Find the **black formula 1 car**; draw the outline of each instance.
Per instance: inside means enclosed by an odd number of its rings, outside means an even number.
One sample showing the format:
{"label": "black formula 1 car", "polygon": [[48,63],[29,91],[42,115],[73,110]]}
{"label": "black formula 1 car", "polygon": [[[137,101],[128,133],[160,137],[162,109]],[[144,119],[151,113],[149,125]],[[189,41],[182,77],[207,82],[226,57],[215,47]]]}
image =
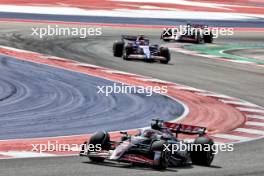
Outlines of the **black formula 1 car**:
{"label": "black formula 1 car", "polygon": [[197,24],[189,24],[185,25],[182,25],[178,27],[172,28],[164,28],[163,32],[162,30],[161,39],[163,39],[165,41],[170,41],[172,40],[182,42],[189,42],[198,44],[205,43],[212,43],[213,41],[213,37],[214,37],[211,30],[210,30],[208,26]]}
{"label": "black formula 1 car", "polygon": [[157,45],[150,44],[149,39],[142,35],[136,36],[123,35],[121,41],[118,41],[114,42],[113,47],[113,55],[116,57],[123,57],[124,60],[129,60],[136,59],[148,61],[159,61],[162,63],[167,64],[170,60],[170,52],[168,48]]}
{"label": "black formula 1 car", "polygon": [[[80,156],[85,156],[94,162],[102,162],[106,160],[136,164],[142,164],[147,165],[159,170],[165,169],[169,166],[179,166],[189,164],[193,164],[209,166],[213,160],[214,156],[213,149],[214,141],[205,135],[206,128],[202,127],[186,125],[168,122],[164,122],[160,120],[156,120],[151,124],[151,128],[141,129],[137,135],[131,136],[126,133],[128,132],[121,132],[123,136],[120,141],[111,141],[108,133],[103,131],[95,133],[89,140],[85,142],[81,151],[80,152]],[[198,137],[192,142],[185,141],[178,138],[179,133],[194,135],[198,135]],[[101,145],[101,151],[88,151],[86,145]]]}

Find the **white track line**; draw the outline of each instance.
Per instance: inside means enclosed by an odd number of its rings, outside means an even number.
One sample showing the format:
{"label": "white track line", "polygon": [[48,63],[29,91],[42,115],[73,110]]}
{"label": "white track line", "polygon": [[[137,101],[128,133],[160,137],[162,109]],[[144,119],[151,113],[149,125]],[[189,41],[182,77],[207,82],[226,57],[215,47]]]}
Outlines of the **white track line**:
{"label": "white track line", "polygon": [[263,116],[261,115],[246,115],[247,118],[252,118],[264,120],[264,114]]}
{"label": "white track line", "polygon": [[264,114],[264,110],[263,109],[259,109],[258,107],[258,109],[254,108],[250,108],[240,107],[236,107],[236,109],[238,109],[240,111],[245,112],[249,112],[262,113]]}
{"label": "white track line", "polygon": [[55,154],[45,153],[32,152],[28,151],[10,151],[6,152],[0,152],[0,154],[9,156],[10,157],[21,158],[25,158],[40,157],[45,157],[56,156]]}
{"label": "white track line", "polygon": [[259,126],[264,127],[264,123],[258,122],[247,121],[245,124],[248,125]]}
{"label": "white track line", "polygon": [[248,61],[238,60],[234,60],[227,58],[219,56],[205,54],[197,51],[192,51],[181,48],[178,46],[174,47],[176,46],[169,46],[170,50],[181,53],[190,55],[194,56],[198,56],[206,58],[214,59],[224,61],[236,63],[243,64],[247,64],[254,65],[262,67],[264,67],[264,65],[260,65],[254,62]]}
{"label": "white track line", "polygon": [[200,95],[210,97],[220,98],[233,99],[232,97],[225,95],[213,93],[197,93]]}
{"label": "white track line", "polygon": [[251,129],[245,128],[238,128],[233,131],[248,133],[251,134],[264,135],[264,131],[260,130]]}
{"label": "white track line", "polygon": [[227,134],[222,133],[218,133],[220,134],[215,134],[210,136],[217,137],[225,139],[238,140],[240,141],[243,140],[249,140],[253,138],[239,136]]}
{"label": "white track line", "polygon": [[255,62],[248,61],[238,60],[231,60],[230,58],[230,62],[239,63],[247,64],[251,64]]}
{"label": "white track line", "polygon": [[220,99],[220,101],[221,101],[226,104],[239,105],[253,107],[259,107],[259,106],[252,103],[247,102],[243,101],[233,101]]}
{"label": "white track line", "polygon": [[173,88],[178,90],[182,90],[191,91],[203,93],[207,92],[207,91],[195,88],[186,86],[174,86]]}
{"label": "white track line", "polygon": [[84,63],[77,63],[74,65],[79,66],[87,67],[94,68],[103,69],[103,67],[98,66]]}
{"label": "white track line", "polygon": [[112,70],[101,70],[104,72],[114,74],[119,74],[133,76],[138,76],[135,74],[122,71]]}
{"label": "white track line", "polygon": [[135,79],[148,82],[158,83],[169,84],[173,84],[171,82],[165,81],[159,79],[151,78],[137,78]]}
{"label": "white track line", "polygon": [[52,60],[64,61],[65,62],[69,60],[61,58],[60,57],[50,56],[41,56],[44,58]]}
{"label": "white track line", "polygon": [[13,48],[5,46],[0,45],[0,47],[6,49],[15,51],[25,53],[34,53],[34,52],[23,50],[15,48]]}

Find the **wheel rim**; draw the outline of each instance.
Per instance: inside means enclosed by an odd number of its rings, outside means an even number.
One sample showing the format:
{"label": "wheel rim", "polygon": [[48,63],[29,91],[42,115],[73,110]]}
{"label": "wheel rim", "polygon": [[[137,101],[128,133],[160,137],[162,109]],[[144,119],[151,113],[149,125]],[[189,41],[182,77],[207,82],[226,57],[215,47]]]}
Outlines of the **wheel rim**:
{"label": "wheel rim", "polygon": [[170,159],[170,153],[168,152],[164,152],[163,161],[164,165],[166,165],[167,166]]}

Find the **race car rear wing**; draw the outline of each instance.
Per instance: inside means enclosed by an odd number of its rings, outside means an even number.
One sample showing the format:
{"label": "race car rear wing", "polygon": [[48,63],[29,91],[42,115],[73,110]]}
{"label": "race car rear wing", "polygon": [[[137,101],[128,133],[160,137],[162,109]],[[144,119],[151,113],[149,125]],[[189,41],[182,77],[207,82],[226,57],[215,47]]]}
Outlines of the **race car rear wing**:
{"label": "race car rear wing", "polygon": [[[137,40],[139,36],[129,35],[122,35],[122,40],[135,41]],[[140,36],[142,36],[144,40],[150,40],[148,38],[142,35]]]}
{"label": "race car rear wing", "polygon": [[169,122],[163,122],[163,126],[166,128],[167,128],[171,129],[173,133],[176,133],[176,135],[180,133],[185,134],[195,135],[196,134],[202,136],[206,133],[206,128],[204,127],[189,125],[182,124]]}
{"label": "race car rear wing", "polygon": [[209,27],[207,25],[199,24],[191,24],[191,27],[195,28],[199,28],[203,29]]}
{"label": "race car rear wing", "polygon": [[128,35],[122,35],[122,40],[125,40],[123,39],[131,41],[136,41],[138,36]]}

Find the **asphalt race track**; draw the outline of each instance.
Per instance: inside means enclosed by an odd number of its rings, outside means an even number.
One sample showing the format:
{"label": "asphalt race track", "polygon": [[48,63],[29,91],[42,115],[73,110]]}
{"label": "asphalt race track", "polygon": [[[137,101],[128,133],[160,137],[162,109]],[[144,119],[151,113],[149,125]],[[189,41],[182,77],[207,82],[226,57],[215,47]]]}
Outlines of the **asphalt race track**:
{"label": "asphalt race track", "polygon": [[[176,53],[172,53],[172,61],[167,66],[159,63],[148,63],[128,61],[124,61],[120,58],[113,58],[111,51],[113,41],[119,39],[121,34],[149,34],[150,38],[153,42],[164,43],[159,40],[160,30],[156,29],[116,28],[104,28],[102,37],[82,39],[66,37],[52,38],[41,40],[37,40],[30,35],[31,24],[9,24],[1,26],[0,39],[1,45],[10,46],[39,52],[72,59],[97,65],[153,77],[220,93],[243,99],[256,104],[264,106],[264,69],[256,66],[226,62],[221,62],[213,60]],[[263,175],[264,171],[263,164],[264,140],[259,140],[235,145],[235,151],[222,153],[217,155],[211,167],[191,166],[187,167],[171,168],[163,172],[155,171],[149,168],[135,167],[125,164],[118,164],[108,163],[101,165],[89,163],[87,159],[76,157],[41,158],[29,159],[22,159],[0,160],[0,175],[6,176],[21,175],[43,175],[47,176],[51,175],[62,176],[66,175],[73,176],[82,175],[99,176],[107,175],[112,176],[121,175],[119,176],[131,175],[140,176],[153,175],[157,176],[162,175],[202,175],[209,176],[213,175],[217,176],[228,175]],[[238,32],[230,38],[219,38],[214,43],[263,43],[264,37],[263,33],[254,33]]]}
{"label": "asphalt race track", "polygon": [[[124,130],[148,126],[148,121],[158,116],[163,116],[168,119],[174,119],[182,114],[184,110],[182,106],[170,98],[157,94],[150,96],[146,94],[112,94],[108,96],[98,92],[97,86],[113,85],[113,82],[106,80],[74,72],[48,67],[48,66],[25,62],[5,57],[1,57],[1,61],[0,69],[2,73],[0,77],[1,92],[0,103],[1,103],[0,114],[1,118],[0,123],[0,139],[13,139],[39,137],[46,137],[85,134],[91,133],[97,130],[118,131],[122,126]],[[130,107],[128,111],[127,105]]]}

